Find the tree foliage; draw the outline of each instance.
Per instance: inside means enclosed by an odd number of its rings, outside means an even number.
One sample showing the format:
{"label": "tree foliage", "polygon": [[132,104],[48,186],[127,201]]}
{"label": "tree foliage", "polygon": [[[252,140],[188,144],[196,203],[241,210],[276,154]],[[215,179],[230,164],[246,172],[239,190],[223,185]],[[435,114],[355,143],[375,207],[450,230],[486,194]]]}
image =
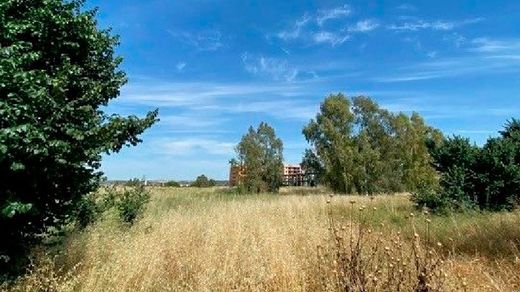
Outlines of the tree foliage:
{"label": "tree foliage", "polygon": [[244,135],[238,145],[236,146],[237,158],[231,160],[232,165],[236,165],[244,168],[244,176],[239,182],[239,189],[244,192],[251,193],[266,192],[277,192],[282,183],[283,155],[283,144],[281,139],[277,138],[274,129],[266,123],[262,122],[256,130],[252,127],[249,128],[248,133]]}
{"label": "tree foliage", "polygon": [[445,140],[430,150],[434,159],[434,165],[441,175],[440,188],[435,194],[420,192],[414,195],[414,199],[420,204],[436,210],[455,210],[480,209],[492,210],[511,209],[520,204],[520,121],[512,118],[506,125],[499,137],[489,139],[483,147],[472,145],[468,139],[456,136]]}
{"label": "tree foliage", "polygon": [[136,145],[140,140],[137,136],[156,121],[157,111],[151,112],[143,119],[134,116],[126,117],[105,114],[103,110],[110,100],[118,96],[120,87],[127,81],[125,75],[118,67],[122,59],[114,54],[114,48],[118,43],[118,38],[111,35],[109,30],[102,30],[97,27],[94,11],[84,11],[82,7],[83,1],[41,0],[5,0],[0,2],[0,211],[0,232],[5,240],[0,241],[0,270],[4,271],[23,256],[39,234],[49,227],[58,225],[68,218],[82,196],[96,189],[101,175],[98,171],[102,153],[118,152],[124,145]]}
{"label": "tree foliage", "polygon": [[205,188],[206,187],[212,187],[216,185],[216,181],[213,179],[208,179],[208,177],[204,175],[201,175],[196,178],[196,180],[190,185],[193,187]]}
{"label": "tree foliage", "polygon": [[431,162],[426,141],[430,139],[437,140],[441,133],[426,125],[421,117],[415,113],[410,117],[402,113],[395,114],[381,108],[374,101],[367,97],[361,96],[349,99],[342,94],[328,96],[321,105],[320,110],[315,119],[311,120],[303,129],[304,137],[310,142],[323,170],[323,181],[335,191],[343,193],[359,193],[368,194],[379,192],[411,191],[424,184],[436,184],[436,173],[429,163]]}
{"label": "tree foliage", "polygon": [[323,178],[325,173],[325,170],[322,162],[316,154],[310,149],[306,149],[304,153],[301,165],[304,170],[308,180],[309,180],[310,185],[315,186],[323,182]]}

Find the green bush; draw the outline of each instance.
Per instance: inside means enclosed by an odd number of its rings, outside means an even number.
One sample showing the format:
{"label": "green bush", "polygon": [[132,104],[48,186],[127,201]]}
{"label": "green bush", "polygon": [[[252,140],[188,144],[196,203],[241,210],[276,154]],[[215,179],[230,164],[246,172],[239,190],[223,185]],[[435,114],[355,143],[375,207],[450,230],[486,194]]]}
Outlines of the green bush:
{"label": "green bush", "polygon": [[148,203],[150,199],[150,194],[146,191],[144,186],[142,185],[128,190],[124,190],[116,204],[120,219],[125,223],[133,224],[137,218],[141,215],[145,208],[146,203]]}
{"label": "green bush", "polygon": [[96,200],[93,194],[88,194],[90,195],[85,196],[81,199],[77,205],[75,215],[75,219],[80,228],[84,228],[95,221],[100,213],[101,209]]}
{"label": "green bush", "polygon": [[422,208],[426,207],[439,213],[448,210],[449,204],[445,199],[439,192],[439,187],[435,187],[429,184],[425,184],[419,187],[416,191],[412,193],[412,200],[416,203],[418,207]]}

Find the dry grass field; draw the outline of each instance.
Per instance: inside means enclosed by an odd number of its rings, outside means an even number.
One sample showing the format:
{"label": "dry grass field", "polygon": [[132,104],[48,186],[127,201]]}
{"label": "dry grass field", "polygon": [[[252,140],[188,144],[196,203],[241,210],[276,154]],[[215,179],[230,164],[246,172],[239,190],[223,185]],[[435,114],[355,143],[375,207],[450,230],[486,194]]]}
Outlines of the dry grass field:
{"label": "dry grass field", "polygon": [[41,251],[30,273],[5,289],[20,291],[278,291],[513,291],[520,289],[520,213],[461,214],[446,216],[435,216],[415,210],[405,194],[372,197],[344,196],[330,196],[322,189],[283,189],[280,195],[234,195],[222,189],[151,188],[152,198],[143,217],[132,227],[124,226],[109,213],[87,230],[72,232],[66,241],[49,250]]}

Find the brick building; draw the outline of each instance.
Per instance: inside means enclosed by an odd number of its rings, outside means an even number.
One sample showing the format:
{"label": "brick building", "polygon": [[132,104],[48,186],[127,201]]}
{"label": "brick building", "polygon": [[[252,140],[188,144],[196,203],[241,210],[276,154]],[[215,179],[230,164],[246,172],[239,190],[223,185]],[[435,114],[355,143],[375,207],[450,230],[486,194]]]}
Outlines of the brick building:
{"label": "brick building", "polygon": [[[286,186],[300,186],[305,185],[306,181],[305,173],[301,166],[297,164],[284,164],[283,170],[281,168],[282,180],[282,184]],[[245,175],[245,169],[243,166],[234,165],[230,166],[229,179],[229,186],[236,186]]]}
{"label": "brick building", "polygon": [[236,165],[232,165],[230,166],[229,179],[229,184],[230,186],[234,186],[238,185],[239,181],[244,177],[245,173],[245,168],[242,166]]}

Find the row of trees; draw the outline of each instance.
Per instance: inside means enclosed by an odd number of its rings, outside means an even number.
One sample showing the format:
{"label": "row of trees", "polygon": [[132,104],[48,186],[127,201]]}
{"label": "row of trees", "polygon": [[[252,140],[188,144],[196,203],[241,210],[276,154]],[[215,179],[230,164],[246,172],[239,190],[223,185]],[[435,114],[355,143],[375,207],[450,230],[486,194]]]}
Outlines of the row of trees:
{"label": "row of trees", "polygon": [[[445,138],[440,131],[427,125],[418,113],[414,113],[410,116],[400,113],[393,113],[380,107],[370,98],[359,96],[350,99],[341,94],[328,96],[321,105],[318,114],[303,128],[303,134],[313,148],[305,150],[302,165],[306,171],[314,173],[319,181],[339,193],[371,194],[375,193],[412,192],[414,201],[420,206],[425,206],[435,210],[449,210],[486,209],[490,210],[511,209],[520,204],[520,120],[512,119],[497,138],[490,138],[483,147],[478,147],[467,139],[460,137]],[[232,165],[242,167],[244,175],[238,188],[245,192],[276,192],[281,184],[282,153],[283,144],[269,125],[261,123],[257,129],[251,128],[236,147],[237,158],[230,161]]]}
{"label": "row of trees", "polygon": [[[321,105],[320,110],[315,119],[311,120],[303,129],[303,134],[313,148],[305,151],[302,164],[306,171],[316,174],[318,180],[336,192],[369,194],[380,192],[414,191],[425,185],[435,185],[437,178],[436,172],[431,164],[431,160],[426,141],[442,141],[442,135],[439,131],[426,125],[421,117],[415,113],[410,117],[402,113],[395,114],[381,108],[371,99],[361,96],[350,99],[341,94],[328,96]],[[277,191],[282,182],[281,171],[283,164],[283,143],[276,135],[274,129],[262,122],[257,129],[251,128],[236,147],[237,158],[232,160],[231,164],[244,169],[244,176],[240,182],[239,189],[245,192]]]}

